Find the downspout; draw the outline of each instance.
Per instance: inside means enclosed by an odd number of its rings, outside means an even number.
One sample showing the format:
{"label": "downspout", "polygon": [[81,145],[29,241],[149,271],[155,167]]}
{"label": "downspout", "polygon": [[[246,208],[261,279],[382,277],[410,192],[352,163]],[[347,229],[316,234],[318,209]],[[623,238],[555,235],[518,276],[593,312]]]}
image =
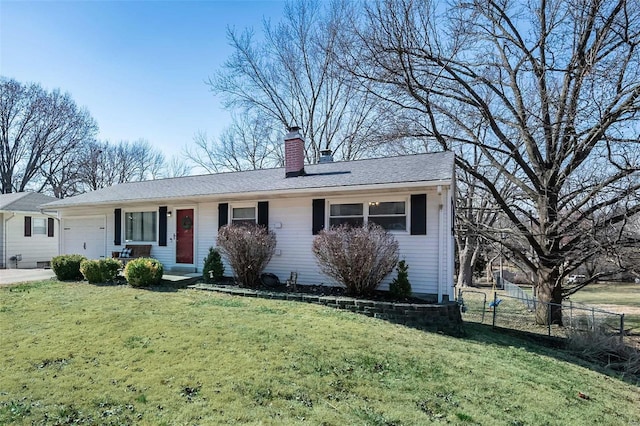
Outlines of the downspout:
{"label": "downspout", "polygon": [[437,190],[440,197],[439,206],[439,225],[438,234],[439,238],[438,273],[438,303],[442,303],[446,294],[447,301],[453,300],[453,295],[451,292],[451,288],[453,272],[453,257],[452,253],[453,245],[453,236],[450,229],[452,211],[450,195],[452,188],[448,185],[438,185]]}
{"label": "downspout", "polygon": [[52,218],[57,222],[58,228],[58,232],[54,234],[54,238],[58,239],[57,240],[57,253],[60,254],[61,252],[61,243],[62,239],[61,236],[62,228],[61,223],[60,212],[56,210],[55,214],[51,214],[46,212],[46,211],[41,209],[40,212],[41,214]]}
{"label": "downspout", "polygon": [[440,197],[439,205],[438,238],[438,244],[439,248],[438,253],[438,303],[442,303],[443,297],[443,282],[445,278],[444,267],[445,256],[444,231],[445,227],[444,218],[443,188],[438,184],[437,189],[438,194]]}
{"label": "downspout", "polygon": [[7,267],[7,254],[8,248],[7,241],[8,243],[7,232],[7,222],[13,218],[17,214],[13,211],[10,217],[4,219],[3,228],[3,243],[4,247],[3,252],[3,265],[6,270]]}

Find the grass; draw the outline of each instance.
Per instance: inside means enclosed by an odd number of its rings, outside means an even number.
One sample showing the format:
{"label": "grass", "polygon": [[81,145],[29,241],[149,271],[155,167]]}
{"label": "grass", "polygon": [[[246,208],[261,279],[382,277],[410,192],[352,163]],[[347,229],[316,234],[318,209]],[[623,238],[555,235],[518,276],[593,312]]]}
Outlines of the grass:
{"label": "grass", "polygon": [[[640,333],[640,284],[630,283],[596,283],[588,285],[570,297],[572,301],[593,305],[616,305],[622,308],[617,311],[625,313],[625,328],[633,328],[634,332]],[[621,307],[630,307],[631,309],[625,309]]]}
{"label": "grass", "polygon": [[570,297],[573,300],[583,303],[596,304],[600,304],[604,303],[618,305],[631,306],[640,308],[640,284],[630,283],[594,283],[588,285]]}
{"label": "grass", "polygon": [[445,423],[469,425],[582,424],[586,418],[593,424],[628,425],[640,418],[640,395],[638,387],[563,359],[563,354],[511,336],[492,333],[486,326],[468,325],[468,338],[462,339],[427,333],[348,312],[302,303],[234,297],[192,290],[158,291],[51,281],[0,289],[0,424],[143,424],[154,425],[209,424],[333,424],[387,425]]}

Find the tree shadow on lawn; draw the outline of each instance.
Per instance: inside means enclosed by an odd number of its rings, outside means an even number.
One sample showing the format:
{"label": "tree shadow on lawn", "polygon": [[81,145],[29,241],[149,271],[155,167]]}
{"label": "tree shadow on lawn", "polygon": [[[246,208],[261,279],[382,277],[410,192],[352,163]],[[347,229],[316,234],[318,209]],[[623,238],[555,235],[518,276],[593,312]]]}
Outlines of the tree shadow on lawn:
{"label": "tree shadow on lawn", "polygon": [[[136,289],[163,293],[174,292],[187,288],[187,286],[193,283],[193,279],[175,280],[168,280],[162,279],[159,284],[148,286],[130,286],[123,276],[118,276],[114,282],[98,283],[91,283],[89,284],[98,287],[105,287],[128,286]],[[77,282],[83,282],[82,280]],[[85,280],[84,283],[88,283]]]}
{"label": "tree shadow on lawn", "polygon": [[609,368],[605,363],[597,363],[592,360],[583,358],[580,352],[569,348],[567,339],[558,337],[547,336],[525,331],[497,327],[493,328],[491,325],[465,322],[463,339],[489,345],[497,345],[507,347],[519,347],[535,354],[552,357],[558,360],[568,362],[625,382],[632,385],[640,387],[640,375],[627,373]]}

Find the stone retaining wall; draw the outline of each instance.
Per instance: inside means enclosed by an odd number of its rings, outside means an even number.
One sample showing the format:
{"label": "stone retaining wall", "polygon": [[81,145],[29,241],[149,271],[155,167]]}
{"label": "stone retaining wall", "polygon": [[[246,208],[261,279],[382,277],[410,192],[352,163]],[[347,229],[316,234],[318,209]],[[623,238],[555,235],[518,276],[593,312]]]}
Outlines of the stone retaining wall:
{"label": "stone retaining wall", "polygon": [[286,293],[247,289],[235,287],[229,287],[206,284],[196,284],[188,287],[190,288],[213,291],[247,297],[257,297],[268,299],[296,301],[317,304],[353,312],[384,320],[417,328],[443,332],[447,334],[458,335],[462,334],[462,319],[459,307],[455,301],[441,304],[422,304],[400,303],[364,300],[348,297],[323,296],[300,293]]}

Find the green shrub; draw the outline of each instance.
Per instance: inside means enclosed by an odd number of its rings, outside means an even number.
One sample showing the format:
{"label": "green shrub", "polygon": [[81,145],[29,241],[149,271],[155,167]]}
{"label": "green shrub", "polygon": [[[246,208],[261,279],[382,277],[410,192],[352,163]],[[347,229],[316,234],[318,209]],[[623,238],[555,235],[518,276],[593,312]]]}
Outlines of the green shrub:
{"label": "green shrub", "polygon": [[78,254],[72,254],[70,255],[62,255],[52,258],[51,266],[58,280],[64,281],[67,280],[82,280],[83,276],[80,270],[80,263],[87,258]]}
{"label": "green shrub", "polygon": [[391,282],[389,289],[390,293],[395,297],[402,298],[406,298],[412,296],[412,290],[411,285],[408,279],[408,266],[404,260],[403,260],[398,263],[396,269],[397,273],[397,277]]}
{"label": "green shrub", "polygon": [[123,266],[121,261],[117,259],[111,258],[100,259],[101,266],[104,282],[111,282],[115,281],[115,280]]}
{"label": "green shrub", "polygon": [[124,276],[129,284],[134,287],[146,287],[158,284],[163,276],[163,265],[158,260],[151,258],[137,258],[128,262],[124,270]]}
{"label": "green shrub", "polygon": [[90,283],[100,283],[113,282],[117,276],[119,271],[122,266],[121,262],[116,259],[106,258],[107,259],[93,260],[83,260],[80,265],[80,270],[85,279]]}
{"label": "green shrub", "polygon": [[203,277],[205,283],[209,283],[218,282],[223,278],[224,274],[224,266],[222,262],[220,253],[216,248],[210,247],[208,255],[204,260]]}

